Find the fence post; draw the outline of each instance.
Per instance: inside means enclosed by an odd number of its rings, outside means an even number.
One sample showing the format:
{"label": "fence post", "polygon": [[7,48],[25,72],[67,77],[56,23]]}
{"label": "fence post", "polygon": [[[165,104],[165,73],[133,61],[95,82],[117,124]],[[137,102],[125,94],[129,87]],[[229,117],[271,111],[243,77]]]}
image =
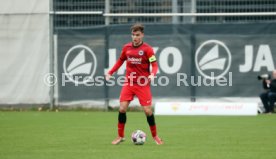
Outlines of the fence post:
{"label": "fence post", "polygon": [[[196,13],[196,0],[191,0],[191,13]],[[191,23],[195,24],[194,23],[196,22],[196,18],[197,17],[193,16],[191,18]]]}
{"label": "fence post", "polygon": [[[53,0],[50,0],[49,3],[50,8],[49,6],[49,46],[50,44],[49,49],[49,73],[55,75],[54,68],[54,44],[53,35],[54,29],[53,20],[54,14],[50,14],[54,9],[53,6],[54,5]],[[51,82],[49,95],[50,101],[50,110],[53,110],[54,108],[54,90],[55,86],[51,83],[55,81],[49,81]],[[56,80],[52,78],[51,80]]]}
{"label": "fence post", "polygon": [[[105,0],[105,13],[110,13],[110,0]],[[110,23],[110,17],[106,16],[105,17],[105,25],[109,25]]]}
{"label": "fence post", "polygon": [[[106,26],[105,29],[105,55],[104,53],[105,59],[105,68],[108,68],[109,54],[109,36],[110,32],[109,30],[109,26]],[[106,82],[104,87],[105,91],[104,89],[105,97],[105,109],[108,110],[109,104],[109,88],[106,84]]]}
{"label": "fence post", "polygon": [[[177,2],[179,0],[172,0],[172,13],[178,13],[178,9]],[[174,24],[178,24],[179,22],[179,17],[177,16],[172,16],[172,23]]]}

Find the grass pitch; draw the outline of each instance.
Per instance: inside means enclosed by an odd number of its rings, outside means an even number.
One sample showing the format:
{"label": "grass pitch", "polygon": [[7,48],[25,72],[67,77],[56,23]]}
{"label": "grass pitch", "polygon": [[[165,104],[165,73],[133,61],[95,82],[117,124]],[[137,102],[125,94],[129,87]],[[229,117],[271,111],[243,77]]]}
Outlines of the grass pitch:
{"label": "grass pitch", "polygon": [[[143,159],[229,159],[275,159],[276,155],[276,143],[275,139],[276,129],[276,115],[262,115],[250,117],[196,116],[156,116],[157,127],[160,136],[166,144],[158,146],[152,140],[145,116],[142,112],[128,112],[127,117],[126,134],[127,140],[119,145],[111,145],[111,141],[116,137],[117,129],[117,112],[31,112],[0,112],[0,159]],[[146,132],[148,136],[146,143],[142,146],[133,145],[130,140],[131,132],[137,129],[140,129]]]}

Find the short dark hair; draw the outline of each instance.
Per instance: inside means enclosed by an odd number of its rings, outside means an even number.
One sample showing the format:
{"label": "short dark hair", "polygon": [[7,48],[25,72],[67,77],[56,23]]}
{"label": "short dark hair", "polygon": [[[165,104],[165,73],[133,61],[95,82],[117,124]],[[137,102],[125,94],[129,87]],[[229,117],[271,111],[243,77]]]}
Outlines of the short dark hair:
{"label": "short dark hair", "polygon": [[132,24],[131,31],[131,32],[142,31],[140,32],[144,33],[144,27],[141,23],[137,23],[133,25]]}

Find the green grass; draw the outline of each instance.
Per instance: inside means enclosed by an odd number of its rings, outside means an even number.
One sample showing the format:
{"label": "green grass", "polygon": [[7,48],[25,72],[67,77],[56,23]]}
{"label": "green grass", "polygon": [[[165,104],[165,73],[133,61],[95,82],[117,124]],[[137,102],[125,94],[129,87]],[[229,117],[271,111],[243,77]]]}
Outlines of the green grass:
{"label": "green grass", "polygon": [[[117,112],[38,112],[30,111],[28,112],[0,112],[0,159],[104,159],[172,159],[257,159],[275,159],[276,155],[276,142],[275,138],[276,130],[276,115],[262,115],[251,117],[234,117],[212,116],[156,116],[156,120],[160,137],[164,138],[165,144],[160,146],[156,145],[150,136],[150,132],[143,112],[128,112],[127,117],[126,133],[127,141],[119,145],[111,145],[111,141],[116,137]],[[130,133],[136,129],[143,129],[148,135],[147,142],[142,146],[136,146],[131,143],[130,138]]]}

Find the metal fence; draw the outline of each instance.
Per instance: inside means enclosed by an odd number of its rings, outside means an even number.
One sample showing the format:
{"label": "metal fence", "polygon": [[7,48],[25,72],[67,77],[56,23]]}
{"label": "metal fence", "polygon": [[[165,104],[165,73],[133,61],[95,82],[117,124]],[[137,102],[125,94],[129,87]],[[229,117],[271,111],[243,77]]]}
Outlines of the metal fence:
{"label": "metal fence", "polygon": [[[55,28],[79,28],[104,25],[125,24],[136,22],[164,24],[177,23],[181,24],[186,23],[237,23],[260,22],[271,22],[276,20],[276,15],[244,15],[226,16],[220,15],[212,16],[214,15],[206,16],[195,16],[191,15],[187,16],[180,15],[176,16],[166,16],[162,15],[150,16],[145,15],[143,16],[130,16],[126,13],[145,13],[149,14],[164,13],[168,14],[175,13],[206,13],[204,14],[213,13],[257,13],[276,12],[276,0],[149,0],[92,0],[53,0],[53,6],[54,24]],[[120,13],[124,13],[127,15],[121,16],[115,16]],[[104,16],[104,13],[114,14],[110,16]]]}

